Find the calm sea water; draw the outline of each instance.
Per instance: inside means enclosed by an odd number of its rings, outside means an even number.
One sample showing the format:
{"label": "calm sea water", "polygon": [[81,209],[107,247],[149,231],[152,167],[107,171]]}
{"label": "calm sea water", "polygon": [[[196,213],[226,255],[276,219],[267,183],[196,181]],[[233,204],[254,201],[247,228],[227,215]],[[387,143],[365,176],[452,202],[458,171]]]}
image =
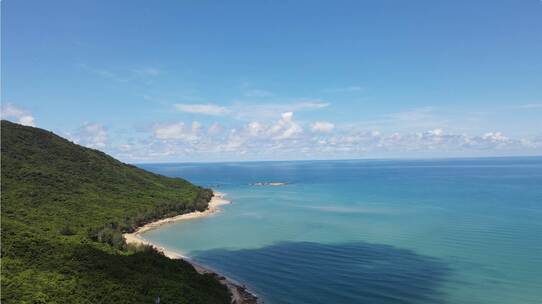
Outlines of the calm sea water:
{"label": "calm sea water", "polygon": [[[321,161],[139,165],[144,168],[168,176],[183,177],[195,183],[224,192],[233,203],[223,208],[223,212],[209,217],[174,224],[146,233],[145,237],[164,246],[186,253],[198,261],[246,285],[268,303],[477,303],[542,303],[542,158],[511,158],[397,161],[385,160]],[[288,186],[275,187],[251,186],[251,182],[286,181]]]}

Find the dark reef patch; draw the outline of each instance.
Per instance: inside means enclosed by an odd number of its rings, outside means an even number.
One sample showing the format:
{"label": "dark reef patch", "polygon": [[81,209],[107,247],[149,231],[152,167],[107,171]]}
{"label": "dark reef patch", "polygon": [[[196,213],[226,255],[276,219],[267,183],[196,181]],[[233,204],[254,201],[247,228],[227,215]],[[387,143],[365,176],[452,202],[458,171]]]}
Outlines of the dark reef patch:
{"label": "dark reef patch", "polygon": [[394,303],[445,303],[443,295],[439,290],[440,285],[445,281],[451,270],[442,260],[418,254],[413,251],[386,245],[357,241],[337,244],[323,244],[311,242],[281,242],[264,248],[235,250],[219,249],[199,252],[194,255],[197,260],[227,274],[231,274],[233,278],[250,284],[251,289],[260,294],[266,302],[275,304],[282,303],[369,303],[373,304]]}

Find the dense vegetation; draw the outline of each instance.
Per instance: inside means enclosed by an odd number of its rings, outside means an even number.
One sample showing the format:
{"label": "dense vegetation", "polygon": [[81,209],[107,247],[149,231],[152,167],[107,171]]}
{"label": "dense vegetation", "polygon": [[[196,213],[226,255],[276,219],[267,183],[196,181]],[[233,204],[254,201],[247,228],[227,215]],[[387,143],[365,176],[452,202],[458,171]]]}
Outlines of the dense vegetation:
{"label": "dense vegetation", "polygon": [[230,297],[226,288],[218,283],[212,275],[200,275],[187,262],[170,260],[151,248],[133,248],[126,246],[121,234],[154,219],[191,211],[206,209],[212,191],[195,186],[184,180],[163,177],[120,162],[99,151],[81,147],[45,130],[23,126],[2,120],[1,128],[1,303],[153,303],[158,295],[163,303],[229,303]]}

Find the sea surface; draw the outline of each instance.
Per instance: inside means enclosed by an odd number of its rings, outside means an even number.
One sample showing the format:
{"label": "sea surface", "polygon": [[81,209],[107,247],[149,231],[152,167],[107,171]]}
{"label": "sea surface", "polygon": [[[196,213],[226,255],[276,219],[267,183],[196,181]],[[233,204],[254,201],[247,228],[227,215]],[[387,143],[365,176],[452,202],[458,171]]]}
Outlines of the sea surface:
{"label": "sea surface", "polygon": [[[451,159],[441,160],[369,160],[154,164],[138,165],[145,169],[172,177],[183,177],[197,184],[226,193],[232,204],[223,207],[223,211],[212,216],[168,225],[146,233],[144,237],[161,245],[186,254],[233,279],[246,285],[267,303],[335,303],[445,303],[478,304],[491,303],[542,304],[542,157],[517,158]],[[287,182],[287,186],[253,186],[259,182]]]}

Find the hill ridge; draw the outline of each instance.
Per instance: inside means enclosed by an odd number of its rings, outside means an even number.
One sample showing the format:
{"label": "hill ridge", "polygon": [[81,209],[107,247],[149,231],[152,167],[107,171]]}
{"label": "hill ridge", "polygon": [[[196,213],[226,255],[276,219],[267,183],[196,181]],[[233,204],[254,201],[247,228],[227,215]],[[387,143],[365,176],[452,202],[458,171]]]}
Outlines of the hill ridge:
{"label": "hill ridge", "polygon": [[131,248],[125,244],[122,234],[153,220],[178,214],[206,209],[212,194],[211,190],[196,186],[183,179],[162,176],[119,161],[101,151],[80,146],[46,130],[25,126],[1,120],[1,173],[2,283],[2,303],[97,303],[114,299],[114,303],[152,303],[158,295],[164,303],[229,303],[229,292],[211,275],[200,275],[187,262],[170,260],[151,248]]}

